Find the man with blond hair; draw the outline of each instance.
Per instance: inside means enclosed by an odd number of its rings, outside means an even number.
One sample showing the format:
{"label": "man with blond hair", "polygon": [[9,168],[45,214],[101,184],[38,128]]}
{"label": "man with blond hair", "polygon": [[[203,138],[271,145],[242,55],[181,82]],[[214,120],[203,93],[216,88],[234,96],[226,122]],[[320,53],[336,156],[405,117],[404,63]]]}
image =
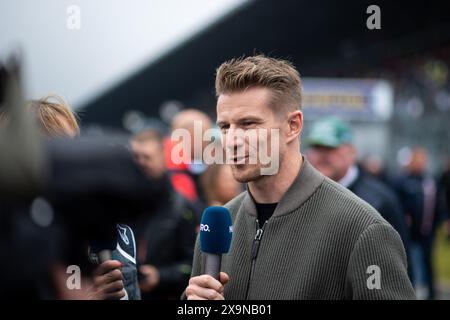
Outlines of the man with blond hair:
{"label": "man with blond hair", "polygon": [[[414,292],[408,277],[405,251],[398,233],[384,220],[376,210],[340,185],[325,177],[314,168],[300,152],[300,136],[303,126],[303,115],[301,109],[301,80],[298,72],[289,62],[260,55],[230,60],[217,68],[216,80],[217,108],[217,123],[222,133],[222,140],[236,180],[247,183],[247,190],[226,204],[231,213],[233,221],[233,237],[230,252],[222,258],[220,280],[205,274],[204,260],[197,241],[194,257],[192,277],[185,291],[187,299],[366,299],[414,299]],[[255,163],[249,163],[250,154],[254,148],[246,134],[241,135],[237,132],[266,132],[257,136],[258,144],[273,146],[272,138],[277,140],[279,168],[274,174],[264,175],[262,169],[271,164]]]}

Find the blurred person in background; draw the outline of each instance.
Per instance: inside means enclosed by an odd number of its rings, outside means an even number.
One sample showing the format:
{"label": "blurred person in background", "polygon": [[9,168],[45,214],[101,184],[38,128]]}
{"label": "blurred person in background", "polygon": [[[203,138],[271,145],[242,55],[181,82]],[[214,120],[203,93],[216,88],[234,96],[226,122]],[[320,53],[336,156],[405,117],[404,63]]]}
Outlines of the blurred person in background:
{"label": "blurred person in background", "polygon": [[231,167],[225,164],[214,164],[209,166],[207,170],[202,175],[200,179],[203,192],[208,206],[222,206],[238,195],[243,191],[242,186],[239,182],[234,179]]}
{"label": "blurred person in background", "polygon": [[[79,134],[80,130],[75,113],[70,108],[61,97],[54,95],[49,95],[38,100],[32,100],[27,103],[27,109],[32,112],[41,131],[45,135],[51,137],[74,137]],[[2,112],[0,115],[0,121],[3,122],[9,121],[9,114]]]}
{"label": "blurred person in background", "polygon": [[[175,145],[181,142],[173,141],[170,136],[166,138],[164,142],[164,151],[166,164],[170,177],[174,189],[198,207],[197,211],[202,212],[204,207],[204,202],[203,195],[199,192],[201,188],[199,178],[208,166],[203,163],[202,157],[204,148],[209,142],[202,139],[204,132],[212,128],[212,122],[208,115],[201,111],[196,109],[186,109],[176,114],[172,120],[171,125],[171,132],[181,129],[189,133],[190,138],[189,145],[183,145],[182,155],[181,156],[183,160],[181,164],[176,164],[172,156],[172,151]],[[200,143],[199,154],[195,154],[195,135],[202,135],[197,138]],[[196,123],[200,130],[195,131]]]}
{"label": "blurred person in background", "polygon": [[[87,296],[75,297],[97,300],[114,299],[140,299],[140,294],[137,282],[137,274],[134,253],[136,249],[135,247],[133,231],[126,225],[117,225],[118,240],[117,249],[112,251],[113,260],[108,260],[98,265],[94,272],[91,287],[85,290]],[[56,95],[49,95],[38,100],[33,100],[28,103],[27,107],[34,115],[37,123],[43,135],[50,137],[75,137],[81,132],[78,124],[76,115],[62,98]],[[62,290],[67,280],[59,273],[56,274],[58,278],[64,280],[63,284],[57,283],[60,292],[70,293],[70,290]],[[94,263],[99,263],[99,260],[95,253],[89,252],[90,259]],[[0,116],[1,122],[8,121],[8,115],[3,112]],[[74,297],[72,296],[65,296],[68,298]],[[55,273],[59,270],[55,268]]]}
{"label": "blurred person in background", "polygon": [[427,152],[424,148],[418,147],[412,150],[411,156],[409,162],[406,166],[405,173],[396,180],[396,188],[402,203],[411,242],[411,255],[414,273],[413,280],[419,298],[434,299],[435,295],[434,280],[434,275],[432,261],[432,251],[436,228],[439,218],[439,206],[437,185],[435,180],[432,175],[427,172],[428,162],[428,157]]}
{"label": "blurred person in background", "polygon": [[350,126],[342,120],[333,117],[324,119],[315,123],[312,128],[306,140],[309,147],[307,154],[308,158],[312,165],[318,169],[321,173],[350,190],[359,197],[366,201],[371,205],[391,224],[401,237],[408,255],[408,239],[405,221],[399,201],[394,190],[376,178],[364,172],[357,164],[357,151],[353,144],[353,135]]}
{"label": "blurred person in background", "polygon": [[374,154],[371,154],[364,156],[360,163],[361,168],[368,174],[373,176],[387,185],[393,188],[393,183],[391,178],[384,166],[383,159],[378,155]]}
{"label": "blurred person in background", "polygon": [[153,212],[150,216],[143,216],[136,228],[138,243],[138,257],[140,277],[139,283],[143,299],[178,299],[187,283],[190,275],[196,232],[197,223],[195,209],[190,201],[172,187],[170,181],[164,158],[163,141],[161,134],[153,130],[145,130],[132,137],[130,144],[135,158],[147,176],[154,178],[167,177],[167,187],[170,191],[170,199],[168,204],[159,207],[157,212]]}
{"label": "blurred person in background", "polygon": [[445,219],[445,229],[448,239],[450,239],[450,158],[448,158],[445,169],[441,176],[439,184],[440,193],[441,197],[440,199],[442,204],[443,216],[444,221]]}

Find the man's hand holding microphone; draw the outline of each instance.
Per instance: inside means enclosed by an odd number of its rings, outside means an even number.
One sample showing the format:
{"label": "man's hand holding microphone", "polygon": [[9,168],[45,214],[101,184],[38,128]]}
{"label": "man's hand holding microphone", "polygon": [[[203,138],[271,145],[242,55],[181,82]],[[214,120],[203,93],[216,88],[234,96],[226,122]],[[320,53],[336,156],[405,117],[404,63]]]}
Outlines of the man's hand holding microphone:
{"label": "man's hand holding microphone", "polygon": [[232,236],[232,220],[228,209],[221,207],[209,207],[204,212],[202,216],[200,228],[200,243],[202,254],[205,255],[205,274],[191,278],[188,286],[185,291],[186,296],[188,300],[224,300],[224,286],[229,282],[229,276],[225,273],[220,271],[222,254],[228,253],[231,244]]}

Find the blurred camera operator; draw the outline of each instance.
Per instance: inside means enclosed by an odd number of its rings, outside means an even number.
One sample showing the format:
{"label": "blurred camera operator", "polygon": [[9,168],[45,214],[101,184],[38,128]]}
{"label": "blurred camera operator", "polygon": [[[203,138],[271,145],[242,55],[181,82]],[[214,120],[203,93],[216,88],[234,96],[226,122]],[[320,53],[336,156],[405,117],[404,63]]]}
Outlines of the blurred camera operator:
{"label": "blurred camera operator", "polygon": [[[82,297],[77,297],[97,300],[114,299],[140,299],[140,293],[137,281],[136,258],[136,248],[133,231],[127,225],[117,225],[117,248],[111,252],[112,259],[100,263],[96,268],[93,274],[92,285],[85,291],[86,295]],[[27,108],[33,115],[42,134],[49,137],[75,137],[81,132],[75,114],[63,99],[55,95],[50,95],[38,100],[33,100],[28,103]],[[88,256],[92,262],[98,263],[99,259],[91,249]],[[0,113],[0,123],[6,123],[9,117],[7,113]],[[55,274],[56,281],[66,283],[64,277],[59,273]],[[75,296],[62,295],[61,298],[70,298]],[[59,291],[69,292],[63,288],[59,288]],[[57,283],[57,286],[62,287],[62,283]]]}

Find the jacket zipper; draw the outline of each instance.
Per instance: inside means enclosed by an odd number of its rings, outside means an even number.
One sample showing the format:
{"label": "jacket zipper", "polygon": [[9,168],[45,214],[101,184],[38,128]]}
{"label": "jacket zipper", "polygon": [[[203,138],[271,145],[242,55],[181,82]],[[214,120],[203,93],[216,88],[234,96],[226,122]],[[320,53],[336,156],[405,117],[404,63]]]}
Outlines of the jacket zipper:
{"label": "jacket zipper", "polygon": [[259,228],[259,223],[257,218],[256,220],[256,233],[252,244],[251,255],[251,269],[247,286],[246,295],[246,299],[248,299],[249,291],[252,280],[253,275],[256,261],[258,254],[260,246],[260,244],[264,231],[264,229],[267,223],[267,220],[262,227],[263,228]]}

